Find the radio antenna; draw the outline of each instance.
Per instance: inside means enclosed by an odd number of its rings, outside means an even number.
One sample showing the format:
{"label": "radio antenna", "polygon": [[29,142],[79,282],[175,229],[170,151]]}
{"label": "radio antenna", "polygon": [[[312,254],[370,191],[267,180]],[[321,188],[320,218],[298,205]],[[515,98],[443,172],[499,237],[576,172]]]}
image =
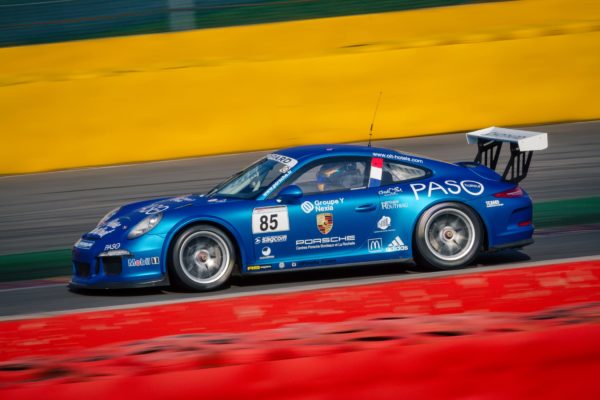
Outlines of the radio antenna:
{"label": "radio antenna", "polygon": [[382,95],[382,91],[380,91],[376,105],[373,116],[372,121],[370,127],[369,136],[368,147],[371,147],[371,142],[374,124],[377,113]]}

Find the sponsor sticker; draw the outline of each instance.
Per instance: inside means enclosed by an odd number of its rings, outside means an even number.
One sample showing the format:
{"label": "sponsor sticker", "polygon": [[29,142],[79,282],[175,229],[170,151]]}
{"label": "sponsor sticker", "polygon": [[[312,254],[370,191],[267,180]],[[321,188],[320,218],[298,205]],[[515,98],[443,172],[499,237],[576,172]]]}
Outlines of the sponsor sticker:
{"label": "sponsor sticker", "polygon": [[328,200],[316,200],[312,202],[306,201],[301,204],[301,208],[304,213],[308,214],[312,212],[312,211],[321,212],[334,211],[335,207],[344,203],[344,198],[340,196],[340,198]]}
{"label": "sponsor sticker", "polygon": [[177,204],[193,202],[196,201],[192,198],[190,194],[176,197],[164,200],[160,202],[151,204],[147,206],[140,208],[139,212],[147,215],[151,215],[166,211],[170,208],[169,204],[164,203],[173,203]]}
{"label": "sponsor sticker", "polygon": [[377,227],[381,230],[387,230],[391,225],[391,217],[387,216],[382,216],[382,217],[377,223]]}
{"label": "sponsor sticker", "polygon": [[268,196],[281,185],[282,181],[283,183],[291,174],[292,172],[293,171],[289,170],[286,172],[275,181],[263,194],[263,196],[267,197]]}
{"label": "sponsor sticker", "polygon": [[266,246],[262,248],[261,251],[262,257],[261,255],[260,259],[270,259],[274,258],[274,255],[272,255],[272,251],[270,247]]}
{"label": "sponsor sticker", "polygon": [[286,156],[278,154],[272,153],[273,154],[268,154],[266,157],[267,159],[275,161],[285,165],[286,166],[290,169],[294,167],[298,162],[296,159]]}
{"label": "sponsor sticker", "polygon": [[390,153],[373,153],[373,157],[378,157],[395,160],[422,164],[424,160],[417,158],[403,155]]}
{"label": "sponsor sticker", "polygon": [[160,258],[158,257],[148,257],[144,258],[131,258],[127,260],[128,267],[140,267],[147,266],[156,265],[160,264]]}
{"label": "sponsor sticker", "polygon": [[501,207],[505,205],[499,200],[489,200],[487,201],[486,202],[486,208]]}
{"label": "sponsor sticker", "polygon": [[169,201],[176,203],[191,202],[195,201],[194,200],[194,199],[190,197],[192,195],[182,195],[184,196],[180,196],[170,199]]}
{"label": "sponsor sticker", "polygon": [[267,270],[272,269],[272,265],[251,265],[253,266],[248,266],[247,269],[248,271],[252,271]]}
{"label": "sponsor sticker", "polygon": [[321,233],[325,235],[327,234],[332,230],[333,226],[333,214],[329,213],[322,213],[316,215],[316,221],[318,229]]}
{"label": "sponsor sticker", "polygon": [[384,197],[396,195],[400,193],[402,193],[402,188],[398,187],[388,187],[387,189],[383,190],[379,190],[378,193],[380,196],[384,196]]}
{"label": "sponsor sticker", "polygon": [[121,243],[112,243],[114,244],[109,244],[105,245],[104,250],[104,251],[117,250],[121,247]]}
{"label": "sponsor sticker", "polygon": [[391,243],[388,244],[385,250],[387,252],[391,252],[404,251],[408,250],[408,247],[407,247],[399,236],[396,236]]}
{"label": "sponsor sticker", "polygon": [[74,247],[79,248],[77,249],[87,250],[91,248],[93,246],[94,242],[83,239],[79,239],[75,244]]}
{"label": "sponsor sticker", "polygon": [[121,227],[121,223],[117,218],[116,220],[110,221],[101,226],[96,227],[95,229],[90,232],[91,235],[95,235],[101,238],[109,234],[114,232],[117,228]]}
{"label": "sponsor sticker", "polygon": [[356,246],[356,239],[355,235],[346,235],[344,236],[340,236],[317,238],[312,238],[296,240],[296,251],[316,249],[331,248],[351,246]]}
{"label": "sponsor sticker", "polygon": [[301,208],[303,212],[308,214],[314,210],[314,207],[312,203],[308,201],[304,201],[301,205]]}
{"label": "sponsor sticker", "polygon": [[271,236],[255,237],[255,243],[256,245],[263,244],[269,244],[286,242],[289,236],[285,235],[275,235]]}
{"label": "sponsor sticker", "polygon": [[383,252],[383,243],[382,238],[374,238],[372,239],[368,239],[368,249],[369,253]]}
{"label": "sponsor sticker", "polygon": [[152,204],[150,205],[142,208],[138,211],[147,215],[151,215],[166,211],[169,207],[168,205],[160,204]]}
{"label": "sponsor sticker", "polygon": [[272,207],[263,207],[254,209],[252,215],[252,228],[253,234],[257,234],[274,232],[289,231],[289,219],[287,206],[274,206]]}
{"label": "sponsor sticker", "polygon": [[400,200],[390,200],[386,201],[381,201],[381,206],[382,210],[391,210],[407,208],[409,204],[400,202]]}
{"label": "sponsor sticker", "polygon": [[419,193],[423,196],[426,194],[428,199],[435,191],[440,191],[446,195],[450,194],[457,195],[463,192],[473,196],[480,196],[484,191],[484,185],[479,182],[471,180],[464,180],[460,181],[452,180],[445,180],[444,182],[440,183],[432,181],[428,184],[420,183],[409,184],[416,200],[419,200]]}

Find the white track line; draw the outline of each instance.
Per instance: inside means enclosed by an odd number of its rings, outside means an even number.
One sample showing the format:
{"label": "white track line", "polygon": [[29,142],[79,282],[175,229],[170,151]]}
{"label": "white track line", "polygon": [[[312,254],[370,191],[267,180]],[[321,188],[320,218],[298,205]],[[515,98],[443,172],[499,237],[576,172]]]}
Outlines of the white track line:
{"label": "white track line", "polygon": [[60,286],[65,287],[68,283],[68,281],[61,283],[50,284],[36,285],[19,287],[0,289],[0,293],[15,291],[21,290],[38,289],[43,288],[56,287]]}
{"label": "white track line", "polygon": [[600,255],[531,262],[503,264],[495,266],[487,266],[457,270],[403,275],[394,277],[387,276],[361,279],[349,281],[299,285],[292,288],[288,287],[237,293],[208,295],[203,297],[155,301],[103,307],[87,308],[50,312],[0,317],[0,321],[8,321],[25,319],[44,318],[72,314],[140,308],[192,302],[220,300],[263,295],[286,294],[325,289],[348,287],[422,279],[432,279],[451,276],[456,276],[524,268],[533,268],[548,265],[600,260]]}

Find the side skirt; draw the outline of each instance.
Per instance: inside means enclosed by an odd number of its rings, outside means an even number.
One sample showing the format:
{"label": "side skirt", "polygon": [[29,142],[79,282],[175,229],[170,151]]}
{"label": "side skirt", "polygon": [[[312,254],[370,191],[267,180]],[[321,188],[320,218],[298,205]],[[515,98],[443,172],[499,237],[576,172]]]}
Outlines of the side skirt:
{"label": "side skirt", "polygon": [[250,271],[242,272],[241,276],[242,275],[250,276],[251,275],[260,275],[276,273],[295,272],[314,270],[329,269],[340,267],[356,267],[377,265],[399,263],[411,262],[414,260],[411,258],[406,258],[404,259],[383,260],[379,261],[370,261],[353,263],[335,264],[323,265],[306,267],[282,269],[277,269],[277,268],[266,270]]}

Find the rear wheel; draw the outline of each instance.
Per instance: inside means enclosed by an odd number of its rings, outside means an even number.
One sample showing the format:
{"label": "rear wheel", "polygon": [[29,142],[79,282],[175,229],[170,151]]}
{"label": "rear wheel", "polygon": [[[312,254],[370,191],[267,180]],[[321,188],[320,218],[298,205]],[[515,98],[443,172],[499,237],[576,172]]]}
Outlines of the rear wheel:
{"label": "rear wheel", "polygon": [[475,212],[467,206],[457,203],[440,203],[425,211],[419,219],[415,233],[415,243],[416,247],[415,258],[419,265],[438,270],[457,269],[468,265],[473,262],[481,249],[483,232],[479,218]]}
{"label": "rear wheel", "polygon": [[229,238],[222,230],[210,225],[197,225],[188,228],[179,235],[174,244],[172,253],[173,279],[178,286],[198,291],[205,291],[220,287],[228,280],[234,268],[236,261],[236,255],[233,244]]}

